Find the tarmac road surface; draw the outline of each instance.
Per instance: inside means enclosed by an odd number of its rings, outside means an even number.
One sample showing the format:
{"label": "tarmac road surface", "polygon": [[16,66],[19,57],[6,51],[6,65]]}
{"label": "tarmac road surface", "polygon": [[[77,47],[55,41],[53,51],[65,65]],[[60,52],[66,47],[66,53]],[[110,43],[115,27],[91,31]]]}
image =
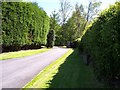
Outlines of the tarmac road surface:
{"label": "tarmac road surface", "polygon": [[21,58],[10,59],[6,60],[0,60],[0,65],[2,65],[2,69],[0,69],[1,70],[0,73],[2,72],[2,75],[0,77],[0,84],[2,84],[2,86],[0,86],[0,88],[21,88],[25,85],[30,81],[42,70],[47,66],[59,58],[66,53],[69,49],[64,48],[54,47],[53,49],[49,50],[49,51],[34,55]]}

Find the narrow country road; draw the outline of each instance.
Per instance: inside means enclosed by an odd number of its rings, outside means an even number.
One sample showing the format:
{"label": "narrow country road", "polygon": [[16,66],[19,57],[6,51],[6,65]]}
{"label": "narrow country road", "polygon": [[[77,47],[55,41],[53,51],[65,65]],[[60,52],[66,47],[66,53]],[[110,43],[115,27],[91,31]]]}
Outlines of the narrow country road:
{"label": "narrow country road", "polygon": [[0,80],[3,80],[1,81],[3,82],[0,81],[1,84],[2,82],[2,89],[3,88],[21,88],[26,84],[34,77],[42,70],[51,63],[53,62],[60,57],[66,53],[69,49],[63,48],[54,47],[53,49],[49,50],[49,51],[34,55],[21,58],[12,59],[6,60],[0,60],[0,64],[2,65],[2,76],[0,76]]}

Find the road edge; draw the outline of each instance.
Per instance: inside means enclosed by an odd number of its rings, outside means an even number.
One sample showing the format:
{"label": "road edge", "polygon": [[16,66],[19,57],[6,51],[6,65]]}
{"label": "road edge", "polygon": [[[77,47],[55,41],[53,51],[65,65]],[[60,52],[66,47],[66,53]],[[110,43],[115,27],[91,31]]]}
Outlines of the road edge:
{"label": "road edge", "polygon": [[[66,59],[73,52],[73,49],[69,49],[66,53],[59,58],[57,60],[50,64],[50,65],[47,66],[39,73],[35,77],[33,77],[33,79],[29,82],[24,87],[22,87],[22,90],[26,90],[30,88],[37,88],[37,86],[35,84],[38,83],[38,81],[40,81],[39,79],[40,79],[40,77],[42,77],[44,74],[52,70],[52,73],[58,73],[55,71],[57,69],[59,68],[60,65],[65,62]],[[44,85],[42,85],[39,87],[38,88],[43,88],[43,87],[46,88],[46,87],[44,87]],[[45,81],[43,80],[41,82],[43,81],[45,83],[45,82],[50,81],[46,79]],[[49,75],[49,77],[53,77],[53,75],[51,76]],[[59,64],[56,66],[56,64]],[[55,69],[55,70],[54,70]],[[54,74],[55,75],[55,74]],[[47,76],[46,76],[47,77]],[[35,86],[36,86],[36,87]]]}

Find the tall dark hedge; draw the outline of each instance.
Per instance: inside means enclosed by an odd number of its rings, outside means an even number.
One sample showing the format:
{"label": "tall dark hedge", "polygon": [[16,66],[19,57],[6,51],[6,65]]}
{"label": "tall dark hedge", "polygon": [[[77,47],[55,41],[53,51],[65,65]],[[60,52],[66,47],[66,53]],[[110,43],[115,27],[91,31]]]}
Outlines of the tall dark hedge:
{"label": "tall dark hedge", "polygon": [[47,36],[47,45],[46,45],[48,49],[50,47],[51,49],[54,45],[55,39],[55,34],[54,30],[50,30]]}
{"label": "tall dark hedge", "polygon": [[92,59],[93,59],[93,63],[96,76],[101,80],[109,82],[109,84],[113,84],[111,86],[118,84],[119,87],[120,83],[120,2],[116,2],[115,4],[109,7],[109,9],[104,10],[100,15],[92,24],[87,30],[87,31],[83,37],[80,44],[79,49],[84,52],[85,52],[90,55],[91,55]]}
{"label": "tall dark hedge", "polygon": [[41,9],[36,3],[16,2],[3,2],[2,5],[2,33],[3,41],[2,39],[3,50],[5,45],[5,47],[10,47],[10,46],[15,49],[18,49],[24,46],[31,46],[29,45],[37,46],[35,45],[41,46],[39,45],[44,44],[45,46],[46,42],[47,35],[49,28],[49,18],[44,10]]}

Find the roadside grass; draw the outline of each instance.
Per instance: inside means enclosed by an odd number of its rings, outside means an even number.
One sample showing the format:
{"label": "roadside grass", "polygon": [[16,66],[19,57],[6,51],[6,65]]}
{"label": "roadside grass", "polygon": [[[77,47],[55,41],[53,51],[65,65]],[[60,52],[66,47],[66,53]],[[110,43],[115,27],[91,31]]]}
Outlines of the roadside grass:
{"label": "roadside grass", "polygon": [[66,48],[66,46],[65,46],[61,46],[59,47]]}
{"label": "roadside grass", "polygon": [[40,73],[27,84],[23,87],[24,89],[22,90],[27,90],[29,88],[48,88],[49,86],[49,81],[51,81],[58,71],[58,69],[60,66],[60,65],[64,63],[66,59],[73,51],[71,48],[67,53],[65,53],[62,57],[58,59],[54,62],[41,71]]}
{"label": "roadside grass", "polygon": [[74,52],[71,48],[65,55],[60,58],[50,65],[48,66],[34,78],[29,83],[23,87],[23,90],[26,90],[30,88],[49,88],[47,89],[52,88],[104,88],[105,86],[101,83],[97,81],[93,73],[93,69],[89,66],[86,66],[81,58],[77,49],[74,50]]}
{"label": "roadside grass", "polygon": [[97,81],[97,80],[94,75],[93,68],[90,66],[86,66],[84,63],[84,62],[80,56],[80,54],[78,50],[76,48],[73,53],[66,59],[66,62],[61,65],[59,69],[57,74],[55,75],[51,81],[49,81],[49,88],[104,88],[105,86],[105,85]]}
{"label": "roadside grass", "polygon": [[38,49],[30,50],[24,50],[12,52],[8,52],[0,54],[0,60],[4,60],[9,59],[23,57],[28,56],[40,53],[50,50],[51,49],[43,48],[42,49]]}

